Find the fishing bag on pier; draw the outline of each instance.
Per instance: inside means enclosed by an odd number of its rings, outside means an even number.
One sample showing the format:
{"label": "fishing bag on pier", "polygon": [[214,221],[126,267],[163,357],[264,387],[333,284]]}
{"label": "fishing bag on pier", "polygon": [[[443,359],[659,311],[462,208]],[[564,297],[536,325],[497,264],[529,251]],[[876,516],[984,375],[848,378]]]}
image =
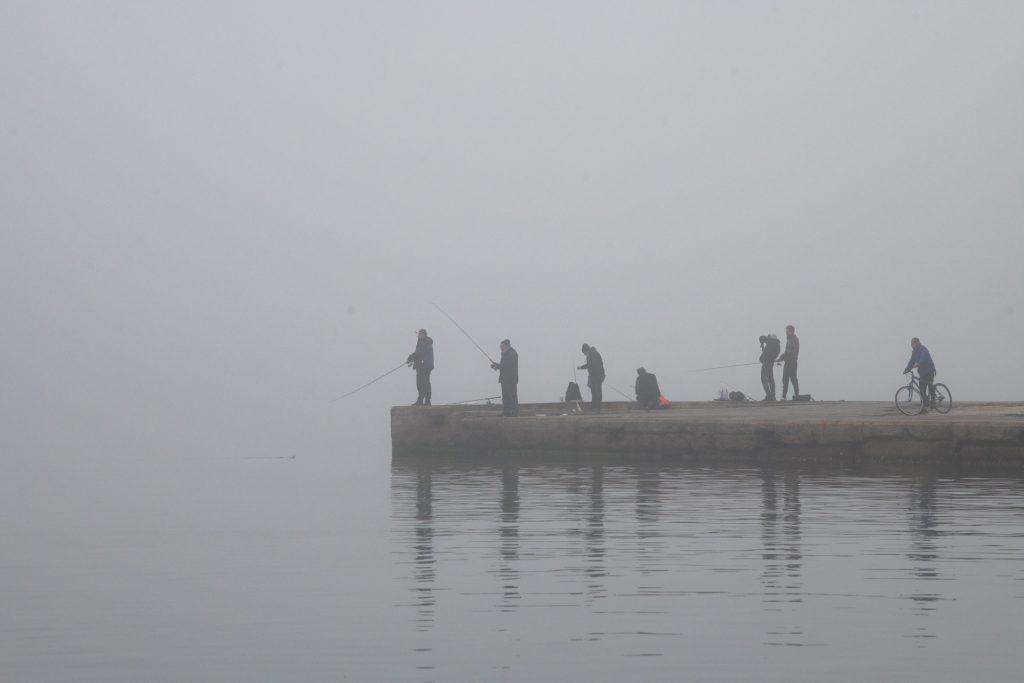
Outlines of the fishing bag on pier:
{"label": "fishing bag on pier", "polygon": [[565,395],[565,400],[566,402],[583,400],[579,385],[575,382],[569,382]]}

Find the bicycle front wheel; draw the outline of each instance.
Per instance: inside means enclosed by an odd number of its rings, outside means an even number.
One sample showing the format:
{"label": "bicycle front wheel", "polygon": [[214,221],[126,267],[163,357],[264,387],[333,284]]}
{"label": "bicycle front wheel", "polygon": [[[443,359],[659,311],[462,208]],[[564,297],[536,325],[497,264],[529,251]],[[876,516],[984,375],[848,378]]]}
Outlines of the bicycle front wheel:
{"label": "bicycle front wheel", "polygon": [[938,412],[942,414],[948,413],[952,407],[952,400],[950,390],[943,384],[939,383],[934,385],[934,397],[931,403],[933,408]]}
{"label": "bicycle front wheel", "polygon": [[914,389],[911,385],[901,387],[896,393],[895,398],[895,403],[897,408],[902,414],[910,416],[918,415],[923,408],[920,393]]}

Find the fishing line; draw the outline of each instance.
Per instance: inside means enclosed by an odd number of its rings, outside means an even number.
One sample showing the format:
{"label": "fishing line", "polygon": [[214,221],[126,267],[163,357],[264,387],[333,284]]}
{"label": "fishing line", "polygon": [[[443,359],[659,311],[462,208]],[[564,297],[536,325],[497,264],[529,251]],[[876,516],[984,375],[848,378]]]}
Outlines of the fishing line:
{"label": "fishing line", "polygon": [[754,362],[742,363],[727,365],[705,368],[694,370],[689,371],[692,372],[702,372],[716,370],[739,367],[743,367],[755,365],[760,365],[761,363],[759,360]]}

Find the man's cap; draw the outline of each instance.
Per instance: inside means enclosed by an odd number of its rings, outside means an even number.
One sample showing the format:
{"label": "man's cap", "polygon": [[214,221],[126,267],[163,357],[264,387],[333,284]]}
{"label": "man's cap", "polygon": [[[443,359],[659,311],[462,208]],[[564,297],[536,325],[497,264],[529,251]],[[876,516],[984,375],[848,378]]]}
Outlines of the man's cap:
{"label": "man's cap", "polygon": [[427,334],[427,330],[422,328],[418,330],[418,333],[421,333],[425,335]]}
{"label": "man's cap", "polygon": [[646,369],[643,367],[641,367],[637,369],[637,373],[640,374],[644,374],[646,373]]}
{"label": "man's cap", "polygon": [[511,346],[510,340],[506,338],[501,341],[501,344]]}

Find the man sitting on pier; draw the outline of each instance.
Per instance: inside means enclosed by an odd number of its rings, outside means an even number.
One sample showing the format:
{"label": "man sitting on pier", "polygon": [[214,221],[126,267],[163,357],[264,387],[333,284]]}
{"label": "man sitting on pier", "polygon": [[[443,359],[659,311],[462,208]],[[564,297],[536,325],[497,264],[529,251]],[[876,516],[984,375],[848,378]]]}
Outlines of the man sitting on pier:
{"label": "man sitting on pier", "polygon": [[904,371],[904,375],[916,367],[919,374],[919,382],[923,405],[922,414],[927,413],[927,409],[934,397],[934,380],[936,372],[936,367],[928,349],[920,342],[919,338],[915,337],[911,339],[912,354]]}
{"label": "man sitting on pier", "polygon": [[595,412],[601,411],[602,399],[602,384],[605,378],[605,371],[602,357],[596,348],[584,343],[581,349],[586,358],[586,363],[577,368],[588,370],[588,385],[592,393],[591,409]]}
{"label": "man sitting on pier", "polygon": [[647,372],[645,368],[641,367],[636,370],[638,376],[635,385],[636,399],[638,404],[645,409],[654,409],[659,407],[659,401],[661,394],[656,376],[652,373]]}
{"label": "man sitting on pier", "polygon": [[500,343],[501,357],[499,362],[491,364],[492,369],[498,370],[502,396],[503,416],[509,417],[517,416],[519,411],[517,391],[518,377],[518,355],[515,349],[511,347],[510,339],[505,339]]}
{"label": "man sitting on pier", "polygon": [[426,405],[431,405],[432,390],[430,382],[430,375],[434,367],[433,341],[427,334],[426,329],[420,329],[417,334],[418,339],[414,352],[408,356],[407,363],[413,367],[416,373],[416,382],[418,397],[413,406]]}

